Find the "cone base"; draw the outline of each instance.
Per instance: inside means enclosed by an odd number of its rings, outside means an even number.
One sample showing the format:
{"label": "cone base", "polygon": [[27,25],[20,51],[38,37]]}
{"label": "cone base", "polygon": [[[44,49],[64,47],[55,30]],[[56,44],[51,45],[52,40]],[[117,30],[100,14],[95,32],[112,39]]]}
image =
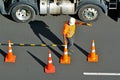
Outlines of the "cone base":
{"label": "cone base", "polygon": [[48,69],[46,65],[45,69],[45,73],[49,74],[50,73],[55,73],[55,66],[52,66],[51,69]]}
{"label": "cone base", "polygon": [[16,56],[14,55],[9,58],[6,56],[5,61],[6,62],[10,62],[15,63],[16,59]]}
{"label": "cone base", "polygon": [[98,62],[98,55],[96,55],[93,57],[92,58],[90,54],[88,57],[88,62]]}
{"label": "cone base", "polygon": [[71,58],[69,55],[68,57],[64,59],[63,56],[60,58],[60,63],[63,64],[70,64]]}

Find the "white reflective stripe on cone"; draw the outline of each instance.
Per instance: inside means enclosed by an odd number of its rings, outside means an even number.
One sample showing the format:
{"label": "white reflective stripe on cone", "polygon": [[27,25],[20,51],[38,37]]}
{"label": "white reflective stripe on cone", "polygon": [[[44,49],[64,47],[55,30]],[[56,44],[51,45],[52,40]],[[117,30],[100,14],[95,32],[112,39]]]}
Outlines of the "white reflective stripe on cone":
{"label": "white reflective stripe on cone", "polygon": [[67,45],[65,45],[65,48],[67,48]]}
{"label": "white reflective stripe on cone", "polygon": [[64,54],[68,54],[68,52],[64,52]]}
{"label": "white reflective stripe on cone", "polygon": [[92,46],[95,46],[95,43],[93,41]]}
{"label": "white reflective stripe on cone", "polygon": [[11,47],[11,44],[9,44],[8,47]]}
{"label": "white reflective stripe on cone", "polygon": [[50,63],[52,63],[52,60],[47,61]]}
{"label": "white reflective stripe on cone", "polygon": [[12,52],[12,50],[9,50],[9,52]]}
{"label": "white reflective stripe on cone", "polygon": [[49,57],[51,57],[51,53],[49,53]]}
{"label": "white reflective stripe on cone", "polygon": [[92,50],[92,52],[95,52],[95,50]]}

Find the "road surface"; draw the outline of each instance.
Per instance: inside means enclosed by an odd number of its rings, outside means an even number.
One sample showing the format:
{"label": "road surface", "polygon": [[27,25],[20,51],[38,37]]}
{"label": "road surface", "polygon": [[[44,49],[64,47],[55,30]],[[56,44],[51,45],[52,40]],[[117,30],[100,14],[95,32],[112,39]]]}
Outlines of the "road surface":
{"label": "road surface", "polygon": [[[6,63],[4,62],[4,58],[7,52],[7,46],[0,46],[0,79],[3,80],[9,80],[7,79],[14,80],[120,80],[120,76],[110,75],[86,75],[82,74],[85,72],[104,73],[120,73],[120,63],[119,65],[120,57],[120,22],[116,22],[110,18],[104,15],[102,15],[100,19],[96,22],[92,24],[94,25],[91,27],[82,26],[78,26],[76,31],[75,38],[75,44],[73,48],[74,53],[71,56],[71,64],[69,65],[64,65],[59,63],[59,59],[62,54],[63,54],[62,47],[38,47],[22,46],[24,47],[18,46],[13,46],[13,52],[17,57],[16,62],[14,63]],[[29,43],[40,44],[44,43],[48,44],[52,44],[54,43],[58,44],[62,44],[63,40],[63,38],[61,32],[65,20],[66,20],[70,17],[65,15],[57,16],[51,16],[49,15],[44,17],[38,16],[35,19],[35,20],[29,23],[17,23],[1,15],[0,16],[0,43],[7,43],[9,39],[10,41],[14,43],[24,43],[31,44]],[[56,68],[56,72],[53,74],[48,74],[44,73],[44,66],[47,64],[48,50],[51,50],[52,54],[53,62]],[[93,63],[87,62],[87,56],[88,54],[91,50],[91,42],[93,38],[95,40],[96,52],[98,54],[99,58],[99,62],[97,63]]]}

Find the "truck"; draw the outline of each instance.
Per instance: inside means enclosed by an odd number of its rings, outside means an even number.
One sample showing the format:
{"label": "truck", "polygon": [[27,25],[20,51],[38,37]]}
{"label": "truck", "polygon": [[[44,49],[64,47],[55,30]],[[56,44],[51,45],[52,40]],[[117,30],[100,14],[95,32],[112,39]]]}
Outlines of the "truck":
{"label": "truck", "polygon": [[52,15],[62,15],[60,14],[67,15],[75,15],[77,16],[79,20],[86,22],[92,22],[97,20],[101,15],[103,13],[107,15],[108,15],[109,10],[113,10],[119,13],[119,9],[120,5],[119,6],[120,0],[108,0],[110,1],[102,0],[0,0],[0,13],[3,15],[10,15],[14,21],[22,23],[27,22],[28,22],[34,19],[36,15],[39,15],[44,16],[49,14]]}

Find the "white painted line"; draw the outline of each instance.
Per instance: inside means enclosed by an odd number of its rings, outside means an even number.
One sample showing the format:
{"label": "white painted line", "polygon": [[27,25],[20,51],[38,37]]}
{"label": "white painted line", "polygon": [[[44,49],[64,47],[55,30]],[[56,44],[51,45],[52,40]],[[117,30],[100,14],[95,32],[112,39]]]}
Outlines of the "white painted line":
{"label": "white painted line", "polygon": [[95,72],[97,73],[93,72],[83,72],[83,75],[94,75],[107,76],[120,76],[120,73],[107,73]]}

